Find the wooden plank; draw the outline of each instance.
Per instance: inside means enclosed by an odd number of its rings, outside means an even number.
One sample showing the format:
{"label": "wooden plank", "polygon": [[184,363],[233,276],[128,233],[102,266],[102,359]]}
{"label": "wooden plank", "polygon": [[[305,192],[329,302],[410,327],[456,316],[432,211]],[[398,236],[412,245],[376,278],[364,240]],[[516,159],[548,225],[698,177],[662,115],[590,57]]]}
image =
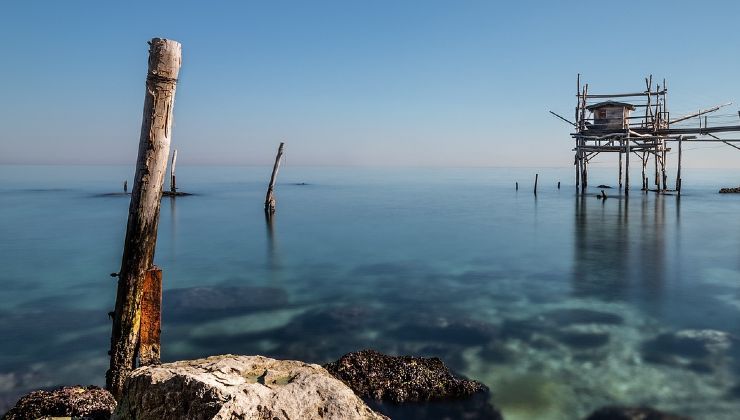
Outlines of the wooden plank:
{"label": "wooden plank", "polygon": [[155,38],[150,43],[144,107],[135,177],[133,185],[121,266],[118,276],[118,285],[111,338],[110,367],[106,374],[106,387],[117,400],[122,397],[124,381],[135,367],[140,334],[140,312],[144,278],[147,271],[153,267],[162,192],[170,147],[174,100],[178,75],[181,64],[181,46],[177,41]]}
{"label": "wooden plank", "polygon": [[664,90],[658,91],[650,91],[630,93],[612,94],[587,94],[585,97],[588,99],[613,98],[624,97],[638,97],[652,95],[658,95],[662,94],[666,91]]}
{"label": "wooden plank", "polygon": [[162,304],[162,270],[154,266],[152,269],[146,271],[142,287],[141,314],[140,329],[139,362],[140,366],[145,366],[160,363],[161,306]]}

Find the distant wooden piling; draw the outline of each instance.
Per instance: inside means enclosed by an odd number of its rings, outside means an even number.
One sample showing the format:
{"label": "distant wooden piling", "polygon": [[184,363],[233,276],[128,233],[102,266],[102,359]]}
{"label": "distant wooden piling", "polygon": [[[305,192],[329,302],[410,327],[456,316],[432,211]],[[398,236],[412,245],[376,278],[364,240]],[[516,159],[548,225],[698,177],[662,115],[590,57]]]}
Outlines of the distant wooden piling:
{"label": "distant wooden piling", "polygon": [[515,182],[515,188],[517,192],[519,188],[518,182]]}
{"label": "distant wooden piling", "polygon": [[118,286],[111,340],[110,367],[106,374],[106,388],[119,400],[122,395],[124,382],[136,365],[136,356],[139,350],[140,332],[142,321],[142,300],[147,273],[154,268],[153,260],[156,243],[162,190],[170,147],[173,109],[177,80],[181,63],[181,46],[177,41],[155,38],[150,41],[149,57],[144,107],[135,178],[132,191],[121,268],[118,274]]}
{"label": "distant wooden piling", "polygon": [[124,193],[127,193],[128,189],[128,187],[127,180],[125,180],[123,184]]}
{"label": "distant wooden piling", "polygon": [[278,173],[281,160],[283,153],[284,144],[282,141],[279,146],[268,187],[265,203],[265,211],[267,215],[271,215],[275,213],[276,205],[276,201],[274,195],[274,187],[276,182],[276,178]]}
{"label": "distant wooden piling", "polygon": [[681,177],[682,155],[682,148],[683,136],[679,136],[678,141],[678,161],[676,179],[676,184],[675,188],[679,197],[681,193]]}
{"label": "distant wooden piling", "polygon": [[626,135],[626,142],[625,165],[625,183],[624,188],[625,196],[629,195],[629,179],[630,145],[630,134],[628,129]]}
{"label": "distant wooden piling", "polygon": [[559,180],[557,184],[557,189],[560,189],[561,187],[561,183]]}
{"label": "distant wooden piling", "polygon": [[537,194],[538,178],[538,174],[536,174],[534,186],[534,192],[535,196]]}
{"label": "distant wooden piling", "polygon": [[623,187],[623,158],[621,150],[619,153],[619,171],[618,175],[619,179],[618,178],[619,184],[620,191]]}
{"label": "distant wooden piling", "polygon": [[177,149],[175,149],[172,156],[170,168],[170,190],[172,194],[176,194],[177,190],[176,183],[176,171],[175,173],[177,154]]}

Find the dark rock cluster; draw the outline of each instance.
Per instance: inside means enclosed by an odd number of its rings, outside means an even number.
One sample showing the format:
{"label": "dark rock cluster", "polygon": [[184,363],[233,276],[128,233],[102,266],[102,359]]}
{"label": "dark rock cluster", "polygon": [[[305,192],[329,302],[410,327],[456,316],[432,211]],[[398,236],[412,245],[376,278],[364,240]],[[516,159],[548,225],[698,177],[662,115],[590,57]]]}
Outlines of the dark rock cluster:
{"label": "dark rock cluster", "polygon": [[587,417],[586,420],[691,420],[687,417],[679,416],[662,412],[648,407],[627,407],[607,406],[599,409]]}
{"label": "dark rock cluster", "polygon": [[453,375],[440,359],[406,356],[388,356],[373,350],[364,350],[344,355],[337,361],[324,366],[331,374],[345,383],[358,395],[379,400],[388,400],[396,403],[426,401],[454,398],[466,397],[482,391],[487,391],[487,387],[479,382],[458,378]]}
{"label": "dark rock cluster", "polygon": [[94,420],[108,420],[116,407],[116,402],[112,395],[106,390],[93,386],[84,387],[80,386],[69,386],[50,391],[35,391],[21,398],[15,406],[3,416],[1,420],[32,420],[49,417],[65,417],[84,418]]}
{"label": "dark rock cluster", "polygon": [[740,187],[736,187],[732,188],[724,188],[720,189],[719,193],[740,193]]}

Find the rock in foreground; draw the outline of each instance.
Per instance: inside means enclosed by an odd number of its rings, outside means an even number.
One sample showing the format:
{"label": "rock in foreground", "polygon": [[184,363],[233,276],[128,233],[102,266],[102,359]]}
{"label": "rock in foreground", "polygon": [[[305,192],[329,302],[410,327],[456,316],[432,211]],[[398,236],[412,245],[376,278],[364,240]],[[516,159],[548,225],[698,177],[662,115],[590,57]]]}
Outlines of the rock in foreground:
{"label": "rock in foreground", "polygon": [[689,418],[666,413],[647,407],[604,407],[596,411],[586,418],[586,420],[690,420]]}
{"label": "rock in foreground", "polygon": [[440,359],[406,356],[388,356],[372,350],[364,350],[343,355],[338,361],[324,365],[331,374],[340,379],[360,396],[382,400],[389,400],[397,403],[426,401],[465,397],[481,391],[487,391],[487,387],[479,382],[457,378],[453,375]]}
{"label": "rock in foreground", "polygon": [[85,387],[77,386],[69,386],[50,391],[35,391],[21,398],[15,406],[2,417],[3,420],[32,420],[49,417],[82,417],[94,420],[108,420],[116,406],[116,402],[112,395],[107,391],[94,386]]}
{"label": "rock in foreground", "polygon": [[387,418],[373,411],[345,385],[319,366],[296,361],[283,361],[257,356],[242,356],[224,355],[189,361],[184,361],[136,369],[126,383],[123,396],[112,418],[129,420],[170,419],[190,419],[194,420],[243,418],[247,419],[359,419],[378,420]]}

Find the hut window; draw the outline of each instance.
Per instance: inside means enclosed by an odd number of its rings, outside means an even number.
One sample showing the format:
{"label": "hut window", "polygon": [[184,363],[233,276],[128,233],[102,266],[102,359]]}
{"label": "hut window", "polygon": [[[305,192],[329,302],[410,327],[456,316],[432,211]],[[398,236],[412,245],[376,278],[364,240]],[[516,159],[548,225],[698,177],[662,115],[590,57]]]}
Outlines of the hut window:
{"label": "hut window", "polygon": [[596,118],[599,119],[606,119],[607,117],[607,113],[605,109],[598,109],[596,113]]}

